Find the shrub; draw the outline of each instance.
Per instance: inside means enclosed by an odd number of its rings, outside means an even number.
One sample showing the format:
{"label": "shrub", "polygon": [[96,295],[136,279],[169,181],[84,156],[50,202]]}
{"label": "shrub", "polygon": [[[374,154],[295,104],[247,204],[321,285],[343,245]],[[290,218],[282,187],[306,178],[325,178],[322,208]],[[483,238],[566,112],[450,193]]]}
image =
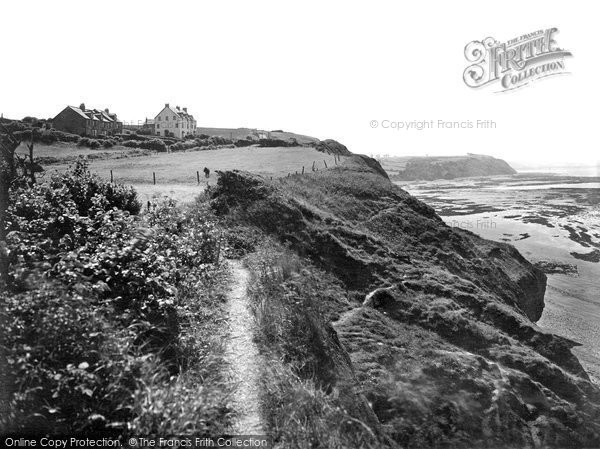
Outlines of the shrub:
{"label": "shrub", "polygon": [[[22,430],[53,431],[71,429],[77,431],[93,430],[100,424],[105,426],[121,420],[127,415],[123,406],[127,406],[126,382],[119,384],[108,377],[118,362],[132,364],[106,352],[109,346],[124,348],[128,345],[127,341],[105,331],[110,326],[106,306],[94,299],[91,295],[70,290],[59,283],[41,279],[36,289],[3,298],[5,306],[0,309],[0,320],[3,324],[4,344],[7,349],[7,366],[12,382],[8,385],[9,393],[13,393],[6,416],[0,417],[0,427]],[[133,386],[135,370],[123,372]]]}
{"label": "shrub", "polygon": [[100,141],[96,139],[92,139],[88,137],[81,137],[78,142],[78,146],[84,146],[88,147],[92,149],[96,149],[100,148],[101,144],[101,142]]}
{"label": "shrub", "polygon": [[249,138],[245,139],[241,139],[234,142],[235,146],[238,147],[246,147],[254,144],[256,142]]}
{"label": "shrub", "polygon": [[132,148],[139,148],[151,150],[161,152],[166,152],[167,148],[165,143],[160,139],[152,139],[147,141],[129,140],[123,141],[121,145]]}
{"label": "shrub", "polygon": [[61,131],[59,131],[52,129],[53,134],[55,135],[57,140],[63,142],[69,142],[76,143],[79,141],[80,137],[79,135],[75,134],[66,133]]}
{"label": "shrub", "polygon": [[34,127],[14,132],[14,136],[24,141],[30,140],[33,134],[34,143],[35,142],[46,144],[51,144],[58,141],[65,142],[70,142],[77,143],[81,137],[77,135],[63,132],[52,129],[45,129],[37,127]]}
{"label": "shrub", "polygon": [[[129,214],[140,211],[135,192],[130,188],[108,183],[89,173],[84,162],[78,162],[64,174],[55,174],[47,183],[12,188],[7,215],[7,248],[10,265],[8,290],[0,292],[0,324],[3,328],[0,358],[0,376],[9,389],[0,396],[0,427],[4,431],[36,431],[44,433],[70,433],[111,429],[125,432],[127,422],[133,423],[131,429],[152,429],[164,414],[168,414],[174,434],[185,432],[188,418],[196,420],[198,430],[222,430],[217,424],[227,424],[228,409],[218,389],[207,387],[204,393],[199,391],[199,385],[209,374],[202,370],[191,381],[183,377],[176,382],[169,378],[181,367],[190,365],[191,356],[182,360],[182,354],[201,354],[204,343],[195,335],[201,305],[197,298],[207,298],[205,290],[217,265],[220,244],[213,220],[205,207],[183,210],[170,201],[159,204],[139,220]],[[207,306],[212,310],[219,310],[217,297]],[[154,399],[165,401],[166,408],[155,407]]]}
{"label": "shrub", "polygon": [[184,146],[182,143],[178,142],[169,146],[170,151],[180,151],[184,150]]}
{"label": "shrub", "polygon": [[262,147],[284,147],[293,146],[293,143],[279,139],[260,139],[259,142],[259,146]]}
{"label": "shrub", "polygon": [[42,130],[39,134],[39,138],[38,138],[40,142],[46,144],[50,144],[55,142],[58,140],[56,135],[55,134],[52,130]]}
{"label": "shrub", "polygon": [[90,139],[87,137],[81,137],[78,142],[78,146],[89,146]]}

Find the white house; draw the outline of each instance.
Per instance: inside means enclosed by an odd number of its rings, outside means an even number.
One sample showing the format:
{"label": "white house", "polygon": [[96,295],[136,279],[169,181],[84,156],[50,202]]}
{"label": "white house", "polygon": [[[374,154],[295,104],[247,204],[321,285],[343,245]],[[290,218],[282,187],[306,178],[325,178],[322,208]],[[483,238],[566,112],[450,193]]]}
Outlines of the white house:
{"label": "white house", "polygon": [[174,137],[182,139],[189,135],[196,135],[196,121],[192,115],[188,113],[187,108],[181,108],[177,105],[174,109],[167,103],[158,115],[154,118],[154,131],[156,135],[170,137]]}

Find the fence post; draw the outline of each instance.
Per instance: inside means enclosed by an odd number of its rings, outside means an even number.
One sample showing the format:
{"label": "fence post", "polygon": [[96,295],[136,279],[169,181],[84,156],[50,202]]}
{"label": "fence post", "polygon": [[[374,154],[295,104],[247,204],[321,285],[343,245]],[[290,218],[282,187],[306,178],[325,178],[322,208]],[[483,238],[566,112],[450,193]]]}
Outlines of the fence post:
{"label": "fence post", "polygon": [[303,165],[302,170],[302,174],[304,174],[305,168]]}
{"label": "fence post", "polygon": [[315,171],[315,161],[313,161],[312,167],[312,171]]}
{"label": "fence post", "polygon": [[326,169],[327,167],[328,169],[326,161],[324,159],[323,161]]}
{"label": "fence post", "polygon": [[153,172],[153,183],[155,186],[156,183],[155,172]]}
{"label": "fence post", "polygon": [[197,173],[197,181],[198,185],[200,184],[200,180],[199,171],[195,172]]}
{"label": "fence post", "polygon": [[110,182],[113,183],[113,171],[111,168],[110,173]]}

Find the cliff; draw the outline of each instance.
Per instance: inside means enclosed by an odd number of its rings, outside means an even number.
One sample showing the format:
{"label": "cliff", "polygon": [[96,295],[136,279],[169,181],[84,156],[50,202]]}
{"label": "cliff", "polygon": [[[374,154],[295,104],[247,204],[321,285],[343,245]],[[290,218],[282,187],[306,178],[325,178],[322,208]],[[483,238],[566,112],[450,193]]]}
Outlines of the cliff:
{"label": "cliff", "polygon": [[386,170],[389,168],[396,171],[393,177],[396,180],[423,180],[450,179],[468,177],[503,175],[509,175],[518,173],[507,163],[503,160],[483,155],[469,154],[465,156],[441,157],[424,157],[402,158],[394,158],[384,161],[383,165]]}
{"label": "cliff", "polygon": [[[405,447],[575,447],[600,445],[600,390],[592,383],[571,351],[574,342],[546,332],[534,325],[542,311],[547,277],[509,245],[487,241],[467,231],[450,228],[437,216],[434,210],[391,183],[373,159],[355,155],[335,169],[272,181],[243,172],[223,172],[212,195],[212,208],[225,219],[248,226],[287,245],[297,255],[338,280],[342,297],[326,301],[326,319],[332,324],[321,332],[332,337],[315,341],[322,353],[335,360],[349,360],[349,366],[331,363],[333,373],[327,375],[328,391],[338,391],[360,420],[382,434],[381,441]],[[363,409],[365,399],[376,418]]]}

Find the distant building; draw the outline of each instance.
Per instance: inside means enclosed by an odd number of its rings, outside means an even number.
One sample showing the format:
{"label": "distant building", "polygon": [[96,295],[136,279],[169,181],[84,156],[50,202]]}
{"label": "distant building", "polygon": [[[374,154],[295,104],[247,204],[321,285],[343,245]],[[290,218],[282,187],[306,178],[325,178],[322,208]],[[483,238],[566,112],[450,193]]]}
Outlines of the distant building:
{"label": "distant building", "polygon": [[168,103],[154,119],[154,130],[156,135],[168,137],[174,137],[182,139],[189,135],[196,135],[196,122],[193,116],[189,114],[186,107],[180,109],[178,105],[172,109]]}
{"label": "distant building", "polygon": [[110,135],[119,134],[122,130],[122,123],[118,121],[117,115],[110,112],[108,108],[103,111],[96,109],[87,109],[83,103],[78,107],[68,106],[55,117],[52,121],[54,129],[70,133],[89,136]]}
{"label": "distant building", "polygon": [[150,133],[151,134],[155,134],[155,121],[152,119],[150,119],[146,118],[146,119],[143,125],[142,124],[142,129],[148,130]]}

